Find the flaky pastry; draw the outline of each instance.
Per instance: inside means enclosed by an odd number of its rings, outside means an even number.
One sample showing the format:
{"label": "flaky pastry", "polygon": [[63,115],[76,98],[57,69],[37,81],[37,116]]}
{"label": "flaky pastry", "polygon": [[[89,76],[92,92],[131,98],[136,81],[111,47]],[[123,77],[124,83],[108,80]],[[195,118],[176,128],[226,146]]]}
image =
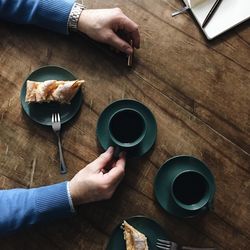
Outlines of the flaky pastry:
{"label": "flaky pastry", "polygon": [[69,104],[73,97],[74,97],[78,90],[85,81],[83,80],[66,81],[48,80],[43,82],[39,82],[27,80],[26,87],[26,96],[25,101],[31,103],[36,102],[40,103],[45,102],[49,103],[50,102],[68,103]]}
{"label": "flaky pastry", "polygon": [[129,225],[125,220],[122,225],[122,227],[124,231],[124,239],[126,243],[126,250],[148,250],[148,247],[147,240],[146,236],[137,230],[133,227],[134,226]]}

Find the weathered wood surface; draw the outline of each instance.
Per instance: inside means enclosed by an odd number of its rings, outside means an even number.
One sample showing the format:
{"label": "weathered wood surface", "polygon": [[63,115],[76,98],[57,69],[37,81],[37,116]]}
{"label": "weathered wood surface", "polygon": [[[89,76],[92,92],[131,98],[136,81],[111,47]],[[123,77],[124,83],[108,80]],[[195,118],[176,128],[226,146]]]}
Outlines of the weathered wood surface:
{"label": "weathered wood surface", "polygon": [[[70,178],[100,153],[95,134],[97,119],[101,112],[110,102],[123,98],[132,98],[140,101],[149,107],[156,117],[158,128],[158,137],[154,150],[140,161],[128,161],[124,180],[111,200],[86,205],[81,207],[76,217],[46,225],[39,226],[0,240],[0,249],[103,249],[114,227],[125,218],[139,214],[144,214],[158,221],[166,230],[170,238],[183,244],[215,246],[219,249],[248,249],[250,244],[250,180],[249,176],[250,148],[250,30],[248,22],[210,42],[206,40],[188,13],[171,19],[170,13],[182,5],[177,1],[150,0],[106,1],[86,1],[89,7],[97,8],[119,6],[126,14],[139,23],[142,40],[141,49],[137,51],[133,69],[127,69],[125,59],[109,50],[106,46],[99,45],[77,35],[67,37],[32,27],[22,27],[1,22],[0,27],[0,64],[1,96],[0,117],[0,188],[31,187],[55,183]],[[70,172],[65,176],[58,175],[58,160],[56,142],[51,129],[40,126],[30,121],[22,111],[19,100],[20,88],[27,75],[35,69],[46,64],[59,65],[68,68],[79,77],[86,80],[84,91],[84,103],[79,115],[74,120],[64,127],[63,143],[65,157]],[[205,161],[215,176],[217,188],[213,211],[196,220],[181,220],[167,214],[158,206],[153,194],[153,181],[157,171],[167,158],[179,154],[191,154]]]}

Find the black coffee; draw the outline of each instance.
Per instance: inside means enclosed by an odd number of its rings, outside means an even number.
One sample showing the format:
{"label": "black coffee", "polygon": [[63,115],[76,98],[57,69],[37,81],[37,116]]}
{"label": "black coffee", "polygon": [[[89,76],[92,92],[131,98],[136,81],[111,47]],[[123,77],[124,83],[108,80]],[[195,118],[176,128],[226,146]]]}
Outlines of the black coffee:
{"label": "black coffee", "polygon": [[140,114],[132,110],[125,110],[115,114],[112,118],[110,122],[110,131],[114,138],[120,142],[123,143],[131,143],[137,140],[142,134],[145,128],[144,120],[143,119]]}
{"label": "black coffee", "polygon": [[201,175],[195,172],[185,172],[177,177],[173,185],[173,192],[176,198],[181,202],[188,205],[194,204],[199,202],[203,197],[207,191],[208,187],[207,183],[204,177]]}

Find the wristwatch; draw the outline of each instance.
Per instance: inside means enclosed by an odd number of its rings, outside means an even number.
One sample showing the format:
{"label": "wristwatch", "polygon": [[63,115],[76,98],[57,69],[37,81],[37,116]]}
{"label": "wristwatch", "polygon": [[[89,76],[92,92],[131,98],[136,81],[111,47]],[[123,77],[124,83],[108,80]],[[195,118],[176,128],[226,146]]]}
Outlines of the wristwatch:
{"label": "wristwatch", "polygon": [[73,6],[70,13],[68,21],[68,25],[69,31],[77,31],[78,29],[78,23],[80,16],[82,12],[85,8],[86,7],[82,4],[76,2]]}

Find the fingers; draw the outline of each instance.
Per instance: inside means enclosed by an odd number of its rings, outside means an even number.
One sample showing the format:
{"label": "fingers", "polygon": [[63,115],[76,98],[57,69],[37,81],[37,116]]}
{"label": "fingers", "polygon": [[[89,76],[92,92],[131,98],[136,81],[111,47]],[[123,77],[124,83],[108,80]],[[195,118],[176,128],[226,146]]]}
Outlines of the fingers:
{"label": "fingers", "polygon": [[140,46],[140,36],[139,32],[138,25],[126,16],[124,15],[120,22],[120,28],[121,28],[126,31],[130,34],[131,38],[133,40],[133,44],[138,50]]}
{"label": "fingers", "polygon": [[105,152],[101,154],[98,158],[91,163],[91,167],[92,165],[94,169],[97,170],[97,171],[102,169],[106,167],[106,166],[111,160],[113,156],[114,149],[113,147],[109,147]]}
{"label": "fingers", "polygon": [[110,31],[110,32],[107,39],[107,43],[108,43],[112,46],[119,50],[120,51],[121,51],[129,55],[131,55],[133,53],[133,49],[128,42],[127,42],[119,37],[116,33],[111,30]]}
{"label": "fingers", "polygon": [[114,164],[113,164],[112,168],[109,172],[105,174],[105,178],[107,178],[107,183],[108,181],[111,186],[117,186],[123,177],[125,173],[125,166],[126,160],[125,155],[123,152],[120,157],[116,163]]}
{"label": "fingers", "polygon": [[[130,40],[134,41],[133,42],[133,46],[138,49],[140,46],[140,36],[138,28],[138,25],[130,19],[119,9],[117,9],[117,17],[113,19],[113,23],[116,28],[110,31],[110,33],[106,36],[109,36],[107,40],[109,44],[121,51],[129,55],[133,54],[133,49],[130,44]],[[123,39],[116,34],[115,32],[119,31],[117,30],[125,31],[123,32],[127,33],[126,39]]]}

